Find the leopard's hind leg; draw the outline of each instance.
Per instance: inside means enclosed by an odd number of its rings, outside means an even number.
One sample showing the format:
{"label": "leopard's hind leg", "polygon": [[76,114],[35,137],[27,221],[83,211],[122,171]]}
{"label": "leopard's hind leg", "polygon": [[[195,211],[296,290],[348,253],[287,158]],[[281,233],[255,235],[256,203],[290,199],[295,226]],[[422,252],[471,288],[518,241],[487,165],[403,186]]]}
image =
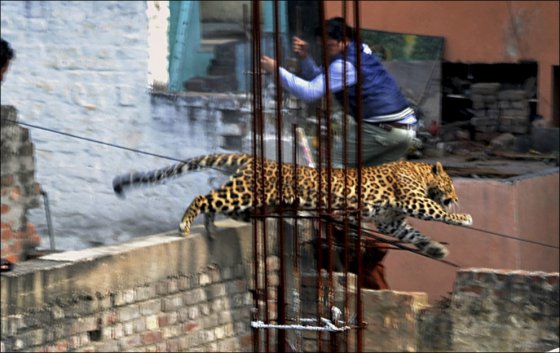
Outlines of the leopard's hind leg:
{"label": "leopard's hind leg", "polygon": [[406,214],[393,210],[387,210],[379,213],[374,219],[375,222],[379,231],[385,234],[395,237],[400,240],[406,242],[411,243],[419,249],[421,253],[436,259],[442,259],[446,257],[449,252],[445,246],[423,234],[406,223]]}
{"label": "leopard's hind leg", "polygon": [[[206,213],[208,209],[209,203],[208,199],[208,195],[204,196],[200,195],[194,199],[186,210],[183,216],[179,226],[179,230],[184,236],[188,236],[190,234],[190,230],[192,223],[197,216],[201,213]],[[208,219],[205,220],[208,221]]]}
{"label": "leopard's hind leg", "polygon": [[181,232],[187,237],[190,232],[191,224],[198,215],[202,213],[205,215],[205,226],[207,235],[213,238],[215,234],[216,228],[214,223],[215,215],[219,213],[235,218],[239,220],[249,221],[250,209],[252,202],[251,194],[247,192],[242,195],[236,194],[228,184],[225,187],[212,192],[204,196],[197,196],[189,206],[185,212],[179,227]]}

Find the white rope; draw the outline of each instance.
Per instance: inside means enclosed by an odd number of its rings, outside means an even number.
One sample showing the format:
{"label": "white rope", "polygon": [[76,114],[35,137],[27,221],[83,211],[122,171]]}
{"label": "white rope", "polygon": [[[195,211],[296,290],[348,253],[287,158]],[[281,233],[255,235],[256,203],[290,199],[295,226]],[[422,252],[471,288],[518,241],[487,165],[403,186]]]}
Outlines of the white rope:
{"label": "white rope", "polygon": [[[330,322],[330,320],[321,317],[321,321],[326,325],[324,326],[314,326],[294,324],[288,325],[265,324],[263,321],[251,321],[251,327],[258,329],[279,329],[292,330],[313,331],[317,331],[340,332],[350,330],[351,328],[350,326],[346,326],[338,327]],[[301,321],[309,321],[303,319]],[[314,320],[313,318],[308,320]]]}

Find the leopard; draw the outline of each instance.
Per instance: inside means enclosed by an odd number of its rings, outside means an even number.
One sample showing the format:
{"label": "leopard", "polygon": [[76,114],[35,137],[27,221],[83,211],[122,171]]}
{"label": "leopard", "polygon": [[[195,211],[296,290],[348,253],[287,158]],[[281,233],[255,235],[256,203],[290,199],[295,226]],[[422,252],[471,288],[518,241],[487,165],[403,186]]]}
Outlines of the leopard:
{"label": "leopard", "polygon": [[[380,233],[396,238],[400,242],[412,244],[420,253],[435,259],[444,259],[450,251],[442,244],[423,234],[407,223],[407,217],[428,221],[435,221],[453,225],[467,226],[473,223],[471,214],[453,213],[448,210],[459,201],[452,180],[439,161],[432,164],[417,161],[403,160],[358,168],[341,168],[311,167],[299,164],[281,163],[271,159],[261,158],[245,153],[217,153],[190,158],[163,168],[144,172],[132,172],[116,176],[113,180],[113,190],[121,199],[129,189],[137,186],[159,184],[184,174],[209,168],[226,168],[231,171],[229,179],[219,187],[212,189],[208,194],[196,196],[187,208],[179,224],[179,231],[185,236],[189,236],[192,223],[202,213],[205,217],[205,227],[208,234],[213,234],[216,229],[214,222],[215,216],[219,214],[244,222],[250,222],[252,213],[258,207],[273,210],[279,207],[291,206],[304,212],[316,212],[329,203],[334,218],[347,217],[350,222],[362,221],[373,222]],[[360,184],[361,193],[357,192]]]}

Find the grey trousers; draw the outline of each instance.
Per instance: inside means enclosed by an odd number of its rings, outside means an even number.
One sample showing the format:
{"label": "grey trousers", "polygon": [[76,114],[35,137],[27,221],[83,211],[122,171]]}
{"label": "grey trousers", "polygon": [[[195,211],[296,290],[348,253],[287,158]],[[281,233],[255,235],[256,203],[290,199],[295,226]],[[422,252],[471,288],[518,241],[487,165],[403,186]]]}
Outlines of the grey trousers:
{"label": "grey trousers", "polygon": [[[409,130],[397,128],[392,128],[390,132],[381,127],[371,124],[363,122],[361,125],[362,129],[362,162],[364,166],[369,166],[378,165],[389,162],[399,160],[405,157],[415,135],[415,130]],[[357,167],[357,124],[352,117],[347,117],[347,137],[346,150],[347,162],[349,167]],[[334,144],[332,159],[333,163],[333,167],[344,167],[344,144],[341,137],[338,142]],[[340,135],[343,135],[341,130]]]}

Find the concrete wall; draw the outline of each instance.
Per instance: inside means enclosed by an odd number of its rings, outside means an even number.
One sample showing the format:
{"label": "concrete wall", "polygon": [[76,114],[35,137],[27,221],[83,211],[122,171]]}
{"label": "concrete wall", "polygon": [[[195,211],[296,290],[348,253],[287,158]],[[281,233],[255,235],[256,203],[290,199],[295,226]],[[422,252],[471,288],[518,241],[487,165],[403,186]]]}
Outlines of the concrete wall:
{"label": "concrete wall", "polygon": [[[195,227],[191,236],[185,239],[173,232],[144,237],[117,245],[53,254],[22,263],[12,272],[1,274],[1,321],[0,350],[17,352],[40,351],[83,351],[96,352],[121,351],[253,351],[251,331],[251,309],[253,305],[252,226],[226,220],[217,223],[219,231],[214,241],[200,235],[201,227]],[[362,296],[364,328],[363,333],[363,351],[542,351],[558,347],[558,273],[533,272],[481,269],[465,269],[458,272],[453,292],[446,305],[429,306],[426,293],[364,290]],[[316,290],[317,278],[313,272],[301,272],[301,299],[302,317],[313,318],[318,303],[326,303],[321,317],[330,317],[327,293],[333,288],[335,304],[344,311],[344,295],[355,297],[355,276],[333,273],[332,288],[327,275],[323,277],[324,293],[320,298]],[[356,341],[357,330],[353,327],[346,336],[337,333],[335,341],[329,341],[329,333],[324,333],[320,344],[316,332],[303,332],[298,351],[328,350],[331,342],[343,348],[347,338],[351,352]],[[278,248],[270,241],[267,261],[269,274],[270,320],[274,319],[278,262],[273,250]],[[356,314],[355,300],[349,300],[348,318]],[[273,330],[269,347],[275,347]],[[262,340],[266,335],[260,330]]]}
{"label": "concrete wall", "polygon": [[[456,211],[470,213],[473,217],[474,223],[472,227],[483,231],[438,223],[410,219],[410,223],[423,233],[441,242],[447,242],[450,255],[445,259],[464,267],[476,267],[499,268],[517,270],[559,272],[559,237],[560,229],[558,215],[560,211],[559,175],[557,167],[545,172],[507,180],[489,179],[455,178],[454,182],[459,198],[459,206],[454,207]],[[401,251],[390,251],[386,258],[388,282],[392,289],[404,291],[418,291],[427,292],[432,302],[451,292],[455,274],[455,268],[446,264]],[[551,245],[549,247],[502,237],[500,235],[510,236]],[[498,233],[498,235],[483,232],[485,231]]]}
{"label": "concrete wall", "polygon": [[[559,6],[558,1],[495,1],[487,2],[469,1],[465,2],[413,1],[376,1],[360,3],[361,24],[363,28],[398,32],[440,36],[445,37],[444,60],[454,62],[477,63],[499,63],[506,62],[513,63],[525,60],[537,61],[539,65],[538,80],[539,113],[552,124],[557,127],[560,122],[552,118],[553,84],[553,65],[559,65],[560,61]],[[327,17],[342,15],[342,5],[340,1],[325,1]],[[348,8],[353,7],[348,1]]]}

